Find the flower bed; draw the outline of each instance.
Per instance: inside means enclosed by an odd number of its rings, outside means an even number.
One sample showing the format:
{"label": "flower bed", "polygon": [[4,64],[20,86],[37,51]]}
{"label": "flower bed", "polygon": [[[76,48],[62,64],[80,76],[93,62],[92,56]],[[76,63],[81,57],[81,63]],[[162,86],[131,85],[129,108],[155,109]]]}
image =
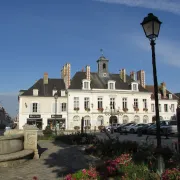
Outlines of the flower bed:
{"label": "flower bed", "polygon": [[157,180],[158,178],[157,174],[153,173],[148,170],[147,166],[143,165],[135,165],[132,160],[132,158],[130,154],[122,154],[122,155],[112,160],[105,161],[101,166],[95,167],[91,167],[88,169],[84,169],[77,172],[73,174],[68,174],[65,178],[65,180],[102,180],[107,179],[111,177],[115,178],[113,179],[136,180]]}

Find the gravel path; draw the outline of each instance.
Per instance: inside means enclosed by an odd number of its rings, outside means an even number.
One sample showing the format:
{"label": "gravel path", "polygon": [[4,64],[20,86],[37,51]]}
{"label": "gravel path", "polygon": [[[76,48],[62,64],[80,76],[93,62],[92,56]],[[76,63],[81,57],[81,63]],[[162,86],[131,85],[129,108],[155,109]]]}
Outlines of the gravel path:
{"label": "gravel path", "polygon": [[54,180],[59,179],[57,180],[63,179],[64,175],[78,170],[81,169],[89,167],[89,165],[95,163],[96,159],[90,156],[85,155],[80,149],[82,149],[82,147],[65,145],[59,142],[55,144],[51,141],[43,141],[43,140],[38,143],[40,145],[41,149],[41,156],[39,160],[30,160],[18,166],[11,168],[0,168],[0,180],[32,180],[34,175],[35,176],[40,180]]}

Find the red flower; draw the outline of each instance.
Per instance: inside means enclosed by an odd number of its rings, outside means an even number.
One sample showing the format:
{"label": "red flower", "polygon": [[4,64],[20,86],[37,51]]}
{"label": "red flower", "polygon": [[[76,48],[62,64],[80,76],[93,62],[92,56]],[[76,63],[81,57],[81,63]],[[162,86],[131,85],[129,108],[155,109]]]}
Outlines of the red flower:
{"label": "red flower", "polygon": [[35,176],[34,175],[33,180],[37,180],[39,179]]}

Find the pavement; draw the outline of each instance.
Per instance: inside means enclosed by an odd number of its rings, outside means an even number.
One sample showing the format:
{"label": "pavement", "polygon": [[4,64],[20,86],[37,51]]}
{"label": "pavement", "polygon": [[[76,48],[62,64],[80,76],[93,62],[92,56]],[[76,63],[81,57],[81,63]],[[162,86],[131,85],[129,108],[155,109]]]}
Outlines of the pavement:
{"label": "pavement", "polygon": [[91,164],[93,165],[98,159],[94,157],[86,155],[82,152],[82,146],[73,146],[65,145],[59,142],[55,143],[51,141],[43,140],[42,140],[38,142],[39,146],[41,147],[40,152],[41,155],[39,160],[35,160],[33,159],[23,163],[15,167],[11,168],[0,168],[0,180],[32,180],[35,175],[38,179],[36,180],[59,180],[63,179],[64,175],[75,172],[76,171],[84,168],[88,168]]}

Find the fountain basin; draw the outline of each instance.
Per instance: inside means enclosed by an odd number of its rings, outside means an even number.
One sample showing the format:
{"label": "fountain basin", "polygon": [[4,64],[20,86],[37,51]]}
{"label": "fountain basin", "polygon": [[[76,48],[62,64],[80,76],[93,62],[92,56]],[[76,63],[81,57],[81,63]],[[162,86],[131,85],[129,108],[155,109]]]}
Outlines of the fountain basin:
{"label": "fountain basin", "polygon": [[24,139],[23,135],[19,134],[15,134],[17,135],[1,136],[0,137],[0,155],[10,154],[13,153],[20,151],[24,149]]}

